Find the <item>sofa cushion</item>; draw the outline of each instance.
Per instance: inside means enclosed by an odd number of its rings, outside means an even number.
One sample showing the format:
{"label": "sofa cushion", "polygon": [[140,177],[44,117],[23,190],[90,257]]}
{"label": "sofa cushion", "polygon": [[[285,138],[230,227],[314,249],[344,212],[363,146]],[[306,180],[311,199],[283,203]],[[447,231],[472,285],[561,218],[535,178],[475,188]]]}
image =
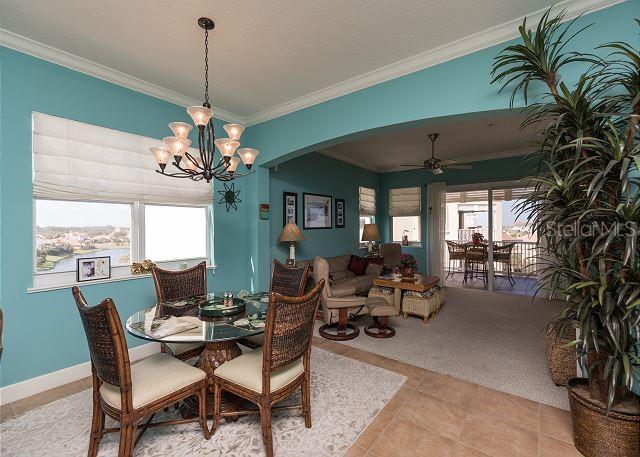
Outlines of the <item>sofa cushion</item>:
{"label": "sofa cushion", "polygon": [[368,261],[361,257],[355,255],[351,255],[349,263],[347,269],[359,276],[364,275],[366,271],[368,265]]}
{"label": "sofa cushion", "polygon": [[348,255],[344,255],[332,257],[327,257],[326,259],[329,264],[329,272],[332,273],[340,271],[346,270],[350,259],[350,255],[346,254]]}
{"label": "sofa cushion", "polygon": [[357,292],[357,285],[352,279],[349,279],[338,282],[334,282],[331,286],[331,297],[342,297],[346,296],[353,295]]}
{"label": "sofa cushion", "polygon": [[332,272],[330,276],[334,282],[339,282],[349,278],[350,277],[348,270],[339,270],[341,271],[336,271]]}
{"label": "sofa cushion", "polygon": [[382,273],[383,266],[378,264],[369,263],[366,270],[365,275],[380,276]]}

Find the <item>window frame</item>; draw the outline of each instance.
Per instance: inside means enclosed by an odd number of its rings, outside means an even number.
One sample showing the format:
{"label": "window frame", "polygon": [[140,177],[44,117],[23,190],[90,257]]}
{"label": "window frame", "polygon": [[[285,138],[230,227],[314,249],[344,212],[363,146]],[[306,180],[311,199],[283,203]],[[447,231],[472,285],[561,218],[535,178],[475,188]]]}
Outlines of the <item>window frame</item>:
{"label": "window frame", "polygon": [[394,218],[399,217],[415,217],[418,219],[418,223],[417,232],[420,238],[419,240],[415,241],[409,240],[408,246],[418,247],[422,245],[422,219],[421,215],[416,215],[412,216],[390,216],[390,230],[391,234],[392,242],[397,243],[401,243],[403,239],[395,240],[393,225]]}
{"label": "window frame", "polygon": [[[37,247],[36,243],[37,227],[36,201],[41,200],[60,201],[64,200],[41,198],[32,198],[32,286],[28,292],[61,288],[79,284],[76,279],[76,271],[51,273],[36,271],[37,265]],[[140,201],[130,202],[113,201],[67,200],[71,202],[90,203],[122,204],[131,206],[130,231],[130,241],[131,263],[144,261],[145,239],[145,203]],[[212,229],[213,225],[213,204],[207,204],[146,203],[151,206],[187,207],[192,208],[205,208],[206,226],[206,257],[185,258],[156,262],[159,267],[172,270],[180,269],[181,265],[186,264],[188,268],[203,261],[207,263],[207,268],[215,270],[216,266],[213,261]],[[131,274],[130,265],[111,266],[111,278],[80,283],[87,285],[146,277],[150,274],[136,275]]]}

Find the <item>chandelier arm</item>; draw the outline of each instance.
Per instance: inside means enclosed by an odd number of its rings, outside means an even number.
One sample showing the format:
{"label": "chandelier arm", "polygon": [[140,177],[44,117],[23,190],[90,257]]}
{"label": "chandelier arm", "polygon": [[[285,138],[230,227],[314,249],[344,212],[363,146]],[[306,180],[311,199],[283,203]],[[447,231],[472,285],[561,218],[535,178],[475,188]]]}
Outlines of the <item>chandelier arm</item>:
{"label": "chandelier arm", "polygon": [[192,160],[192,161],[198,169],[203,170],[204,170],[204,168],[200,166],[197,160],[187,151],[186,153],[185,151],[185,156]]}
{"label": "chandelier arm", "polygon": [[185,172],[181,173],[167,173],[160,170],[154,170],[158,173],[166,176],[180,178],[192,178],[197,175],[193,174],[190,174]]}
{"label": "chandelier arm", "polygon": [[[198,143],[199,153],[201,157],[201,158],[205,158],[204,141],[204,126],[198,126]],[[204,167],[206,163],[203,159],[203,165]]]}

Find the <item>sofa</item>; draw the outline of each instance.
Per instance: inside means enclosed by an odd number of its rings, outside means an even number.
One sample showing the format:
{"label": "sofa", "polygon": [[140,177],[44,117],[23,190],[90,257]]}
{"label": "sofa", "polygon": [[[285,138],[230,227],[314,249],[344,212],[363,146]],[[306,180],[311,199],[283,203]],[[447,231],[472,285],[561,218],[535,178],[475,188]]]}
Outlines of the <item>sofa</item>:
{"label": "sofa", "polygon": [[[328,280],[331,292],[333,298],[363,295],[363,303],[368,292],[373,284],[373,279],[381,274],[383,265],[369,264],[364,275],[358,275],[347,269],[351,255],[347,254],[333,257],[319,258],[326,260],[326,264],[322,261],[323,265],[328,266]],[[327,309],[323,299],[323,316],[326,323],[335,323],[339,314],[333,310]],[[298,262],[298,265],[310,264],[314,266],[314,260],[303,260]],[[314,278],[317,276],[314,270]]]}

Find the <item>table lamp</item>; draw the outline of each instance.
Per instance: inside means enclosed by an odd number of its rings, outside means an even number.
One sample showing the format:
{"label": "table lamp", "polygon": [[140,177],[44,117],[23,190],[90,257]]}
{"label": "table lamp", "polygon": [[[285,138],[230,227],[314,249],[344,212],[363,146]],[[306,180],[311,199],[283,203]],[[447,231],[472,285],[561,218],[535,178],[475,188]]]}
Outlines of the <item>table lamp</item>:
{"label": "table lamp", "polygon": [[363,232],[361,241],[368,241],[368,254],[371,255],[373,254],[373,245],[375,241],[380,241],[381,239],[377,226],[374,222],[373,224],[364,224]]}
{"label": "table lamp", "polygon": [[289,257],[286,262],[286,264],[291,265],[295,264],[295,242],[304,240],[304,237],[301,232],[298,226],[294,223],[287,223],[284,227],[278,239],[280,243],[286,242],[290,242]]}

